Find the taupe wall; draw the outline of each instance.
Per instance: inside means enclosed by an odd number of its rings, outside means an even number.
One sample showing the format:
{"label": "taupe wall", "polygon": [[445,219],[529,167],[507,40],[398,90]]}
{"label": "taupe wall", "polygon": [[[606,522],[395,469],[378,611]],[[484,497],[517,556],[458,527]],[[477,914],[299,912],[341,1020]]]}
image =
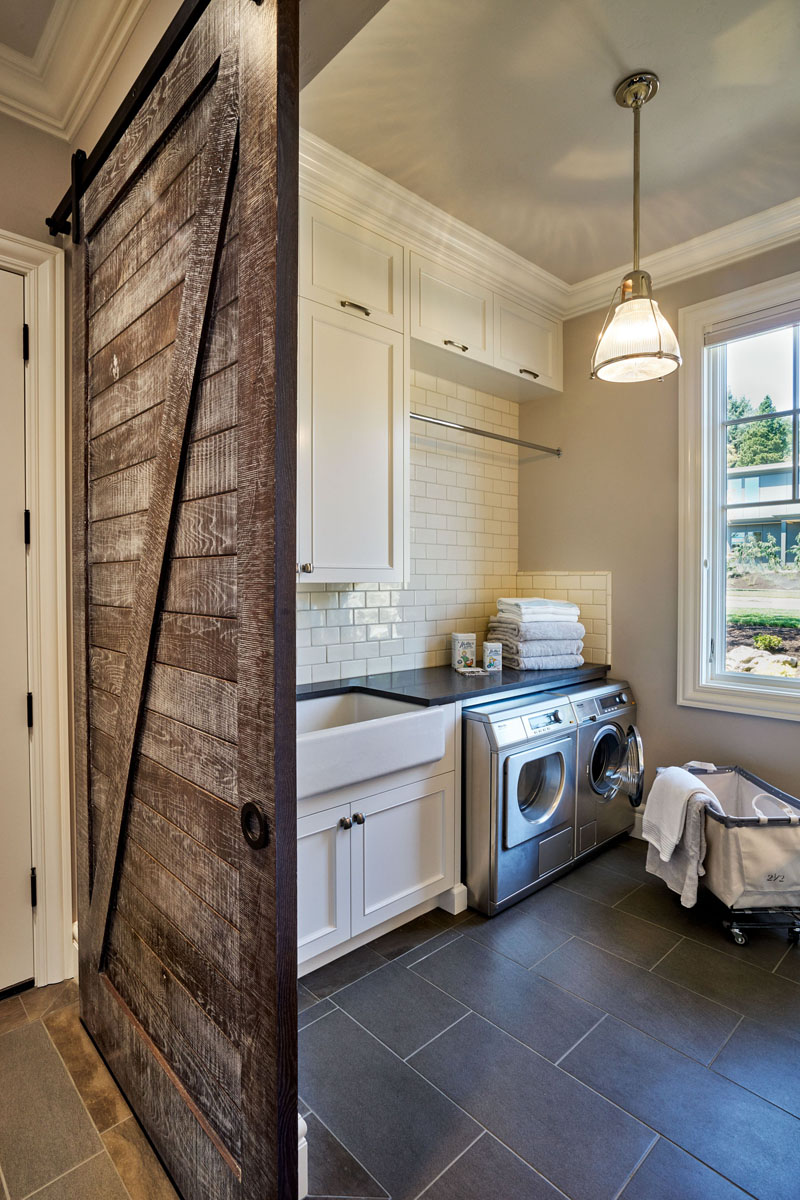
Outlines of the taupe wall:
{"label": "taupe wall", "polygon": [[[521,410],[520,437],[564,448],[562,459],[527,460],[520,470],[520,570],[554,569],[612,570],[613,671],[635,684],[650,778],[657,766],[696,758],[740,763],[797,795],[800,791],[800,726],[791,722],[721,713],[676,705],[678,546],[678,373],[661,384],[616,385],[588,380],[590,357],[604,313],[597,311],[564,324],[564,396],[531,402]],[[800,269],[800,242],[739,264],[665,288],[655,287],[663,311],[675,328],[680,308]]]}
{"label": "taupe wall", "polygon": [[0,160],[2,164],[2,185],[0,189],[0,229],[45,242],[50,241],[45,222],[69,184],[70,168],[70,150],[67,142],[0,113]]}

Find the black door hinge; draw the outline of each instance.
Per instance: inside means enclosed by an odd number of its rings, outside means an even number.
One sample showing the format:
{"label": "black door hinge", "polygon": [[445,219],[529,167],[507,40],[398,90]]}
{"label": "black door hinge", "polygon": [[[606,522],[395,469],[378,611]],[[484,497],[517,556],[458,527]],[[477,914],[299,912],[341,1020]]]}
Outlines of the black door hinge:
{"label": "black door hinge", "polygon": [[27,724],[28,728],[33,728],[33,696],[31,692],[29,692],[26,699],[27,705]]}
{"label": "black door hinge", "polygon": [[26,323],[23,324],[23,335],[22,339],[23,349],[23,360],[28,363],[29,359],[30,340],[29,331],[29,325]]}
{"label": "black door hinge", "polygon": [[36,868],[32,866],[30,876],[31,900],[31,908],[37,908],[37,875]]}
{"label": "black door hinge", "polygon": [[24,544],[28,547],[31,543],[31,517],[30,510],[26,509],[24,512]]}

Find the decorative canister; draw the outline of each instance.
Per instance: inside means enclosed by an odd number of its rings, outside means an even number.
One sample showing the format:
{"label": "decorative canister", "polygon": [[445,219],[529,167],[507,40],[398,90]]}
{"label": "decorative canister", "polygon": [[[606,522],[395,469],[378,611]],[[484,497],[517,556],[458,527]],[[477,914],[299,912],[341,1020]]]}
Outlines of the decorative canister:
{"label": "decorative canister", "polygon": [[453,633],[451,637],[452,653],[452,665],[456,668],[471,668],[475,666],[476,648],[476,633]]}
{"label": "decorative canister", "polygon": [[483,665],[484,669],[494,672],[500,672],[502,669],[502,644],[498,642],[493,642],[483,641]]}

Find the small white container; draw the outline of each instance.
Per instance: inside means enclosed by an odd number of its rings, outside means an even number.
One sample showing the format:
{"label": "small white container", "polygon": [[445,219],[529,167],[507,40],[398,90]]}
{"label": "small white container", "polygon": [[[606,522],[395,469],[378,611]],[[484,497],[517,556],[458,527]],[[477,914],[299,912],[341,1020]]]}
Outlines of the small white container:
{"label": "small white container", "polygon": [[453,633],[451,637],[452,655],[452,664],[454,668],[473,668],[475,664],[477,638],[475,633]]}
{"label": "small white container", "polygon": [[502,643],[484,641],[482,649],[484,669],[493,672],[502,672]]}

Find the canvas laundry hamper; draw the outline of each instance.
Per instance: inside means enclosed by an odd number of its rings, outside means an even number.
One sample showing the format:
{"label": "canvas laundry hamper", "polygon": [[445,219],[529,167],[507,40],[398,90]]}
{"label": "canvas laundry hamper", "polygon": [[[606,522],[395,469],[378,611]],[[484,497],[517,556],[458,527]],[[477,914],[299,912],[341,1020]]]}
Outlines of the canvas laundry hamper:
{"label": "canvas laundry hamper", "polygon": [[800,801],[737,766],[713,768],[699,765],[688,767],[719,799],[723,815],[707,807],[705,829],[707,845],[704,884],[727,906],[735,910],[800,908]]}

